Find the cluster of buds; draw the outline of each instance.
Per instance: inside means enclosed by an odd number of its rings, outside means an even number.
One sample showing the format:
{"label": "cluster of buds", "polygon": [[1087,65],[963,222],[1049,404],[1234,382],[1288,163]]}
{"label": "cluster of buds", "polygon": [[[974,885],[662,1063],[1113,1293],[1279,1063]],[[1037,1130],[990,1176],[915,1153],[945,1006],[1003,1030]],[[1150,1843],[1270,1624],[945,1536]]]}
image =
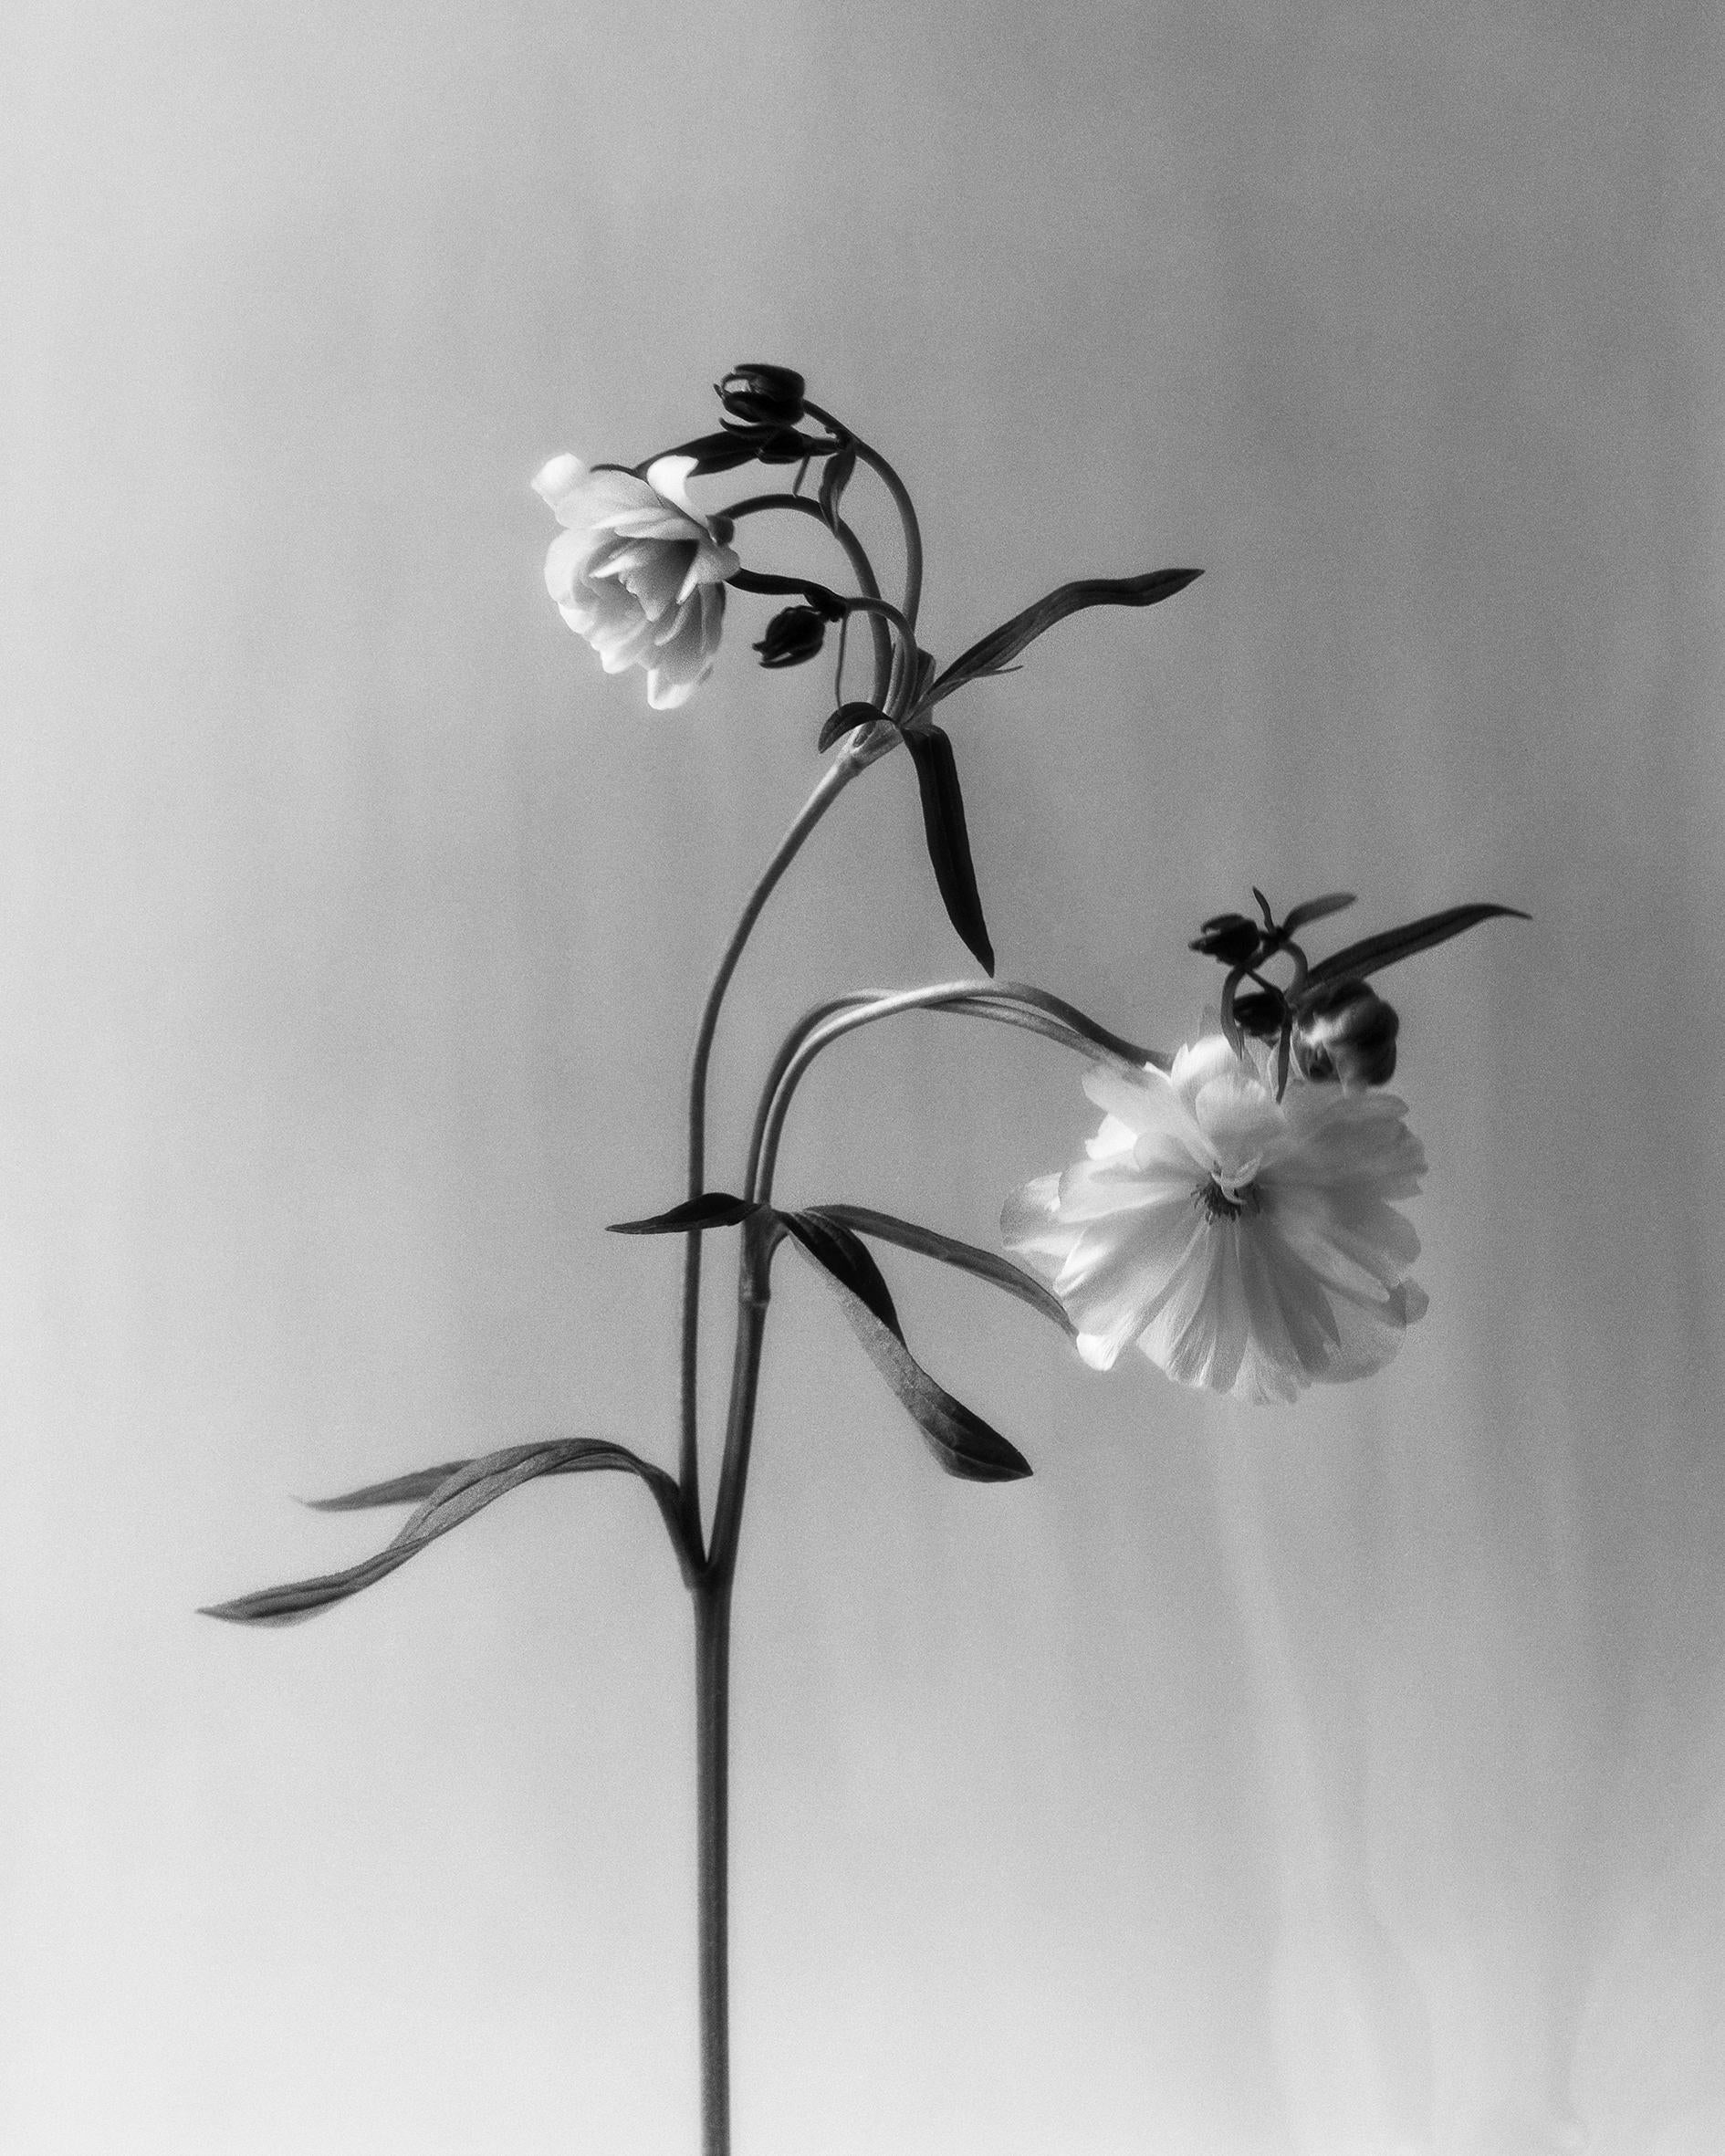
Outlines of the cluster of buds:
{"label": "cluster of buds", "polygon": [[[1351,894],[1334,893],[1295,905],[1279,925],[1263,894],[1254,889],[1262,922],[1234,912],[1208,919],[1189,947],[1229,968],[1221,1000],[1221,1024],[1238,1054],[1246,1035],[1279,1042],[1278,1096],[1285,1086],[1291,1061],[1308,1082],[1337,1083],[1350,1094],[1385,1084],[1396,1072],[1399,1020],[1396,1010],[1366,985],[1365,976],[1442,943],[1490,917],[1528,917],[1518,909],[1483,903],[1454,907],[1371,936],[1311,966],[1294,931],[1354,903]],[[1263,979],[1262,968],[1280,956],[1292,963],[1292,979],[1283,987]]]}
{"label": "cluster of buds", "polygon": [[[1207,920],[1189,947],[1229,968],[1222,1000],[1223,1027],[1236,1041],[1245,1035],[1281,1041],[1281,1077],[1284,1085],[1289,1059],[1308,1082],[1338,1083],[1350,1094],[1385,1083],[1395,1073],[1399,1020],[1395,1010],[1344,965],[1350,954],[1343,952],[1313,972],[1292,931],[1353,903],[1352,895],[1335,894],[1298,905],[1278,925],[1263,895],[1256,893],[1263,917],[1261,923],[1238,913],[1220,914]],[[1276,957],[1286,957],[1294,966],[1293,979],[1283,988],[1264,979],[1260,969]],[[1239,992],[1247,979],[1257,984],[1249,993]]]}

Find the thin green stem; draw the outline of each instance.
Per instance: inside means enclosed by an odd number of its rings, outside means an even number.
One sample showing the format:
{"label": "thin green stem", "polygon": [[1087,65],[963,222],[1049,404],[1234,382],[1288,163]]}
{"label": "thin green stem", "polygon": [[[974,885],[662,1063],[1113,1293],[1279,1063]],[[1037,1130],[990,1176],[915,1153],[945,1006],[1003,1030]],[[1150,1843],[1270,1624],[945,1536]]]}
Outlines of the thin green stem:
{"label": "thin green stem", "polygon": [[729,2156],[728,1938],[728,1689],[730,1614],[770,1283],[770,1259],[783,1232],[775,1222],[758,1219],[744,1224],[739,1261],[737,1327],[727,1429],[708,1562],[692,1584],[695,1627],[697,1759],[697,1878],[703,2156]]}
{"label": "thin green stem", "polygon": [[1063,1000],[1029,984],[982,980],[939,984],[904,991],[860,993],[816,1007],[787,1035],[760,1093],[746,1168],[743,1194],[762,1203],[769,1201],[782,1128],[798,1084],[810,1064],[824,1049],[858,1028],[914,1010],[925,1010],[1016,1026],[1134,1074],[1151,1065],[1167,1069],[1169,1057],[1124,1040]]}
{"label": "thin green stem", "polygon": [[[916,506],[910,498],[910,490],[876,447],[842,427],[833,415],[812,403],[803,403],[809,418],[836,435],[844,435],[862,461],[884,482],[904,529],[904,615],[915,633],[918,612],[923,604],[923,526],[916,521]],[[909,657],[897,657],[893,665],[893,680],[888,686],[888,709],[894,718],[903,718],[904,706],[917,680]]]}
{"label": "thin green stem", "polygon": [[[873,600],[883,597],[870,558],[852,528],[841,518],[830,522],[816,502],[800,496],[781,492],[752,497],[731,506],[723,513],[734,520],[769,510],[787,510],[811,518],[832,532],[844,550],[863,595]],[[882,617],[871,616],[870,625],[874,649],[875,679],[873,702],[884,708],[894,666],[894,652],[889,626]]]}
{"label": "thin green stem", "polygon": [[694,1588],[695,1649],[697,1758],[697,1910],[703,2156],[729,2156],[728,1954],[728,1681],[731,1581],[706,1575]]}
{"label": "thin green stem", "polygon": [[[808,837],[842,790],[865,765],[849,747],[835,757],[785,834],[749,895],[713,976],[701,1013],[691,1062],[687,1120],[688,1197],[698,1197],[705,1188],[707,1080],[714,1041],[725,995],[754,926],[773,890]],[[703,1548],[699,1484],[698,1419],[698,1333],[702,1236],[696,1231],[686,1238],[684,1270],[681,1353],[681,1425],[679,1481],[685,1534],[696,1553]]]}

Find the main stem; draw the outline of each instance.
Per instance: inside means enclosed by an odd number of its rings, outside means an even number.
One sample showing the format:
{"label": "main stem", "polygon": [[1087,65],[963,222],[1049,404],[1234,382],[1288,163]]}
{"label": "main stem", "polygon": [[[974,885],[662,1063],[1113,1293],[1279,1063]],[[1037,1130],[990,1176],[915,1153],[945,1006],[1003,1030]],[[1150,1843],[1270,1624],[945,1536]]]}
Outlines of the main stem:
{"label": "main stem", "polygon": [[728,1693],[731,1579],[706,1575],[694,1587],[696,1670],[698,1952],[703,2156],[729,2156],[728,1952],[727,1858],[728,1830]]}
{"label": "main stem", "polygon": [[[698,1944],[703,2156],[730,2156],[728,2003],[728,1774],[729,1651],[731,1604],[776,1230],[756,1219],[742,1226],[737,1341],[727,1435],[709,1543],[703,1553],[696,1395],[702,1236],[687,1237],[683,1289],[679,1491],[682,1531],[691,1564],[695,1636]],[[688,1188],[693,1198],[705,1188],[706,1080],[718,1019],[729,981],[766,899],[843,786],[897,738],[890,728],[868,728],[890,738],[846,748],[829,767],[752,891],[713,978],[698,1024],[688,1098]],[[874,451],[859,442],[857,453],[884,478],[903,518],[907,552],[903,614],[884,607],[868,557],[842,518],[831,521],[862,589],[875,649],[874,703],[897,716],[915,680],[914,630],[923,570],[915,511],[897,476]],[[781,496],[736,505],[734,516],[778,506],[823,515],[815,505]],[[904,636],[888,645],[887,612],[902,623]]]}
{"label": "main stem", "polygon": [[697,1869],[703,2156],[729,2156],[728,1932],[728,1671],[731,1605],[769,1288],[769,1268],[778,1231],[751,1220],[744,1224],[739,1268],[737,1326],[729,1416],[707,1564],[693,1583],[695,1629],[697,1753]]}

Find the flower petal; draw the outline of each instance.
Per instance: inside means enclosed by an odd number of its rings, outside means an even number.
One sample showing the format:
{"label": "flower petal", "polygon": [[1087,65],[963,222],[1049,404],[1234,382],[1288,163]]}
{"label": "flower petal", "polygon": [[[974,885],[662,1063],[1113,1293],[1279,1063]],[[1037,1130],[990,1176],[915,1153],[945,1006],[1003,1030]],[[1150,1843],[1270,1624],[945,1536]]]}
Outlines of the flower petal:
{"label": "flower petal", "polygon": [[[1082,1355],[1097,1368],[1110,1367],[1131,1340],[1175,1381],[1259,1402],[1292,1400],[1312,1381],[1339,1382],[1382,1368],[1426,1303],[1406,1271],[1420,1247],[1413,1227],[1390,1201],[1417,1191],[1426,1161],[1398,1099],[1295,1081],[1281,1104],[1273,1095],[1273,1051],[1253,1042],[1242,1058],[1216,1032],[1180,1050],[1168,1076],[1092,1070],[1083,1083],[1104,1115],[1082,1158],[1060,1176],[1039,1177],[1008,1204],[1001,1225],[1008,1245],[1048,1277],[1073,1323]],[[1213,1182],[1238,1209],[1218,1203]]]}
{"label": "flower petal", "polygon": [[553,457],[545,464],[531,483],[533,490],[539,494],[561,522],[569,521],[564,513],[565,508],[577,494],[585,468],[574,455],[566,453]]}

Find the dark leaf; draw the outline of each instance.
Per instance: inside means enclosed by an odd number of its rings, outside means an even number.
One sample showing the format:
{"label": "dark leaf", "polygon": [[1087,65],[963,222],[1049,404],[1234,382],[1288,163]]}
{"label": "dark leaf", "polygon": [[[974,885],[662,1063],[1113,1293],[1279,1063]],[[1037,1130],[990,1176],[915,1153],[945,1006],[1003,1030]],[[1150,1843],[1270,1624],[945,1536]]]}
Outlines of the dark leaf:
{"label": "dark leaf", "polygon": [[786,1229],[838,1284],[857,1300],[902,1343],[904,1334],[888,1286],[869,1251],[852,1232],[827,1211],[813,1209],[782,1216]]}
{"label": "dark leaf", "polygon": [[738,1224],[759,1209],[755,1203],[723,1192],[708,1192],[688,1200],[660,1215],[610,1225],[607,1231],[620,1234],[652,1235],[699,1230]]}
{"label": "dark leaf", "polygon": [[933,1258],[988,1282],[1019,1298],[1072,1336],[1075,1331],[1058,1298],[1038,1280],[999,1256],[914,1223],[864,1208],[842,1204],[810,1209],[816,1215],[860,1232]]}
{"label": "dark leaf", "polygon": [[[202,1613],[236,1623],[278,1625],[301,1620],[375,1584],[431,1544],[519,1484],[546,1476],[606,1470],[633,1472],[646,1481],[674,1533],[678,1533],[676,1484],[668,1474],[621,1446],[602,1439],[572,1439],[513,1447],[447,1469],[385,1550],[345,1570],[255,1593],[204,1609]],[[427,1476],[403,1477],[319,1505],[330,1511],[400,1501]]]}
{"label": "dark leaf", "polygon": [[1001,670],[1022,650],[1057,623],[1074,612],[1100,605],[1148,606],[1177,594],[1203,572],[1195,569],[1173,569],[1124,579],[1085,579],[1064,584],[999,627],[961,654],[930,689],[925,702],[930,706],[964,683]]}
{"label": "dark leaf", "polygon": [[857,453],[853,444],[848,444],[828,460],[823,471],[818,501],[821,514],[830,528],[838,530],[840,503],[856,468]]}
{"label": "dark leaf", "polygon": [[951,742],[939,727],[925,724],[904,735],[917,773],[927,847],[938,889],[954,928],[987,973],[993,974],[995,962],[977,887],[963,803]]}
{"label": "dark leaf", "polygon": [[829,1214],[807,1212],[782,1216],[786,1229],[815,1263],[834,1293],[869,1356],[922,1430],[942,1468],[958,1478],[982,1481],[1019,1480],[1032,1471],[1021,1454],[971,1410],[945,1392],[910,1355],[883,1279],[860,1240]]}
{"label": "dark leaf", "polygon": [[817,749],[823,752],[856,727],[883,718],[885,715],[878,706],[858,700],[842,704],[828,717],[818,738]]}
{"label": "dark leaf", "polygon": [[1326,984],[1345,978],[1362,978],[1422,950],[1435,947],[1481,922],[1495,917],[1531,918],[1521,910],[1491,904],[1477,904],[1448,909],[1365,939],[1331,956],[1311,968],[1297,996],[1290,1000],[1301,1010],[1315,1000],[1315,991]]}
{"label": "dark leaf", "polygon": [[1291,932],[1307,924],[1343,910],[1355,903],[1355,895],[1349,893],[1333,893],[1298,905],[1291,909],[1281,925],[1284,930]]}

